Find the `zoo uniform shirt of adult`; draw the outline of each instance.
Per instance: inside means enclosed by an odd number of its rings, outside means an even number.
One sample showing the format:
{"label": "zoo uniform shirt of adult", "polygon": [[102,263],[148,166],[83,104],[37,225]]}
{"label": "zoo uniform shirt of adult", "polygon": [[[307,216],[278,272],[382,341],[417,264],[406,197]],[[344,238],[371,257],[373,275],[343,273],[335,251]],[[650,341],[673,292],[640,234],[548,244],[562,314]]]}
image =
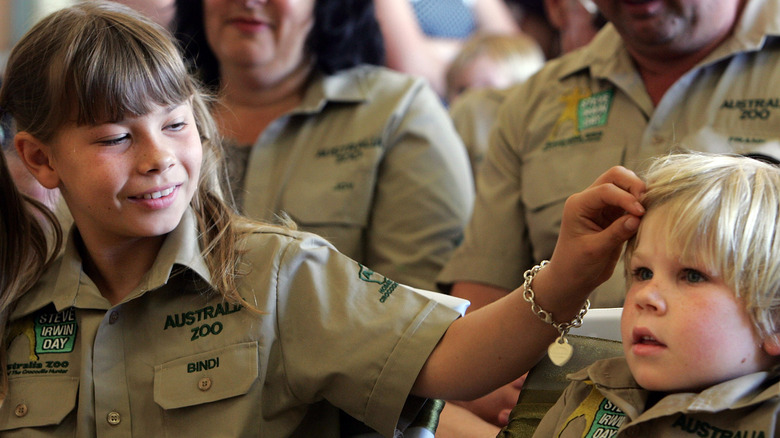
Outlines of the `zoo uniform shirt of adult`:
{"label": "zoo uniform shirt of adult", "polygon": [[[527,82],[513,90],[501,107],[486,158],[478,175],[478,192],[473,215],[464,240],[438,278],[441,285],[464,281],[489,284],[511,290],[523,283],[523,271],[551,256],[558,236],[564,203],[567,197],[587,187],[603,172],[616,164],[640,171],[647,158],[668,153],[670,145],[681,144],[691,149],[714,152],[761,153],[780,159],[780,14],[780,0],[748,0],[732,35],[694,68],[673,85],[655,108],[615,28],[608,23],[587,47],[551,61]],[[618,267],[611,279],[596,290],[592,296],[593,305],[600,307],[619,307],[623,304],[625,286],[622,269]],[[717,150],[708,140],[716,136],[725,137],[731,146],[730,150]]]}
{"label": "zoo uniform shirt of adult", "polygon": [[454,100],[449,109],[449,113],[457,131],[464,143],[472,168],[472,172],[475,177],[478,169],[484,160],[489,144],[489,135],[496,119],[497,111],[511,89],[478,88],[466,90]]}
{"label": "zoo uniform shirt of adult", "polygon": [[0,435],[7,438],[32,436],[110,437],[197,436],[338,437],[338,413],[334,405],[390,437],[408,398],[411,404],[420,400],[408,395],[421,367],[457,313],[346,258],[317,236],[269,227],[248,237],[246,260],[251,268],[238,284],[240,294],[265,314],[259,315],[225,301],[217,294],[208,292],[209,274],[196,242],[195,215],[188,211],[180,225],[168,236],[148,276],[122,303],[112,307],[82,270],[72,235],[62,256],[33,289],[20,300],[11,318],[9,330],[8,370],[11,389],[0,411]]}
{"label": "zoo uniform shirt of adult", "polygon": [[631,376],[624,358],[600,360],[588,368],[569,375],[574,382],[547,414],[536,430],[534,438],[631,437],[648,437],[771,438],[776,436],[776,420],[780,406],[780,387],[778,372],[760,372],[747,375],[713,386],[699,393],[682,392],[665,396],[649,409],[644,410],[648,392],[641,388]]}
{"label": "zoo uniform shirt of adult", "polygon": [[401,283],[428,290],[435,290],[435,278],[460,242],[473,205],[474,193],[468,157],[449,116],[436,95],[422,80],[381,68],[364,66],[327,76],[317,76],[310,83],[298,108],[272,122],[251,147],[227,147],[234,193],[243,213],[255,219],[271,222],[281,213],[286,213],[304,230],[313,232],[327,239],[342,253]]}

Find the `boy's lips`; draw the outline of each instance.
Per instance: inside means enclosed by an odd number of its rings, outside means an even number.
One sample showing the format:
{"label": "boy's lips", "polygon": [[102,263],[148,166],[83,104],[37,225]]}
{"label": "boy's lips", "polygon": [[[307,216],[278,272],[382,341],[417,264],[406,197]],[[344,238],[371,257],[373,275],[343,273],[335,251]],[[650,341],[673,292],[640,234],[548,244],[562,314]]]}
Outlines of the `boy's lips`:
{"label": "boy's lips", "polygon": [[637,355],[647,355],[655,353],[661,350],[666,349],[666,345],[655,336],[649,329],[643,328],[636,328],[632,331],[631,346],[632,352]]}

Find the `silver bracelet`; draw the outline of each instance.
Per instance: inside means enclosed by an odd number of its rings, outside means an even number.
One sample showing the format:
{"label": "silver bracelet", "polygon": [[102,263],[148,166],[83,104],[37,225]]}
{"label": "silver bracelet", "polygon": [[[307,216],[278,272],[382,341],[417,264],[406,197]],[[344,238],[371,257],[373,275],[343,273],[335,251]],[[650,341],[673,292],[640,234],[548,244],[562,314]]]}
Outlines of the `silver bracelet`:
{"label": "silver bracelet", "polygon": [[588,311],[590,306],[590,302],[587,298],[580,311],[570,322],[555,322],[552,313],[541,308],[535,301],[535,295],[531,287],[531,283],[540,270],[549,264],[549,260],[544,260],[539,264],[528,270],[524,274],[523,292],[522,292],[524,300],[530,303],[532,312],[538,316],[543,321],[551,325],[558,330],[560,336],[548,347],[548,355],[555,365],[562,366],[571,358],[573,351],[565,337],[571,328],[577,328],[581,326],[585,315]]}

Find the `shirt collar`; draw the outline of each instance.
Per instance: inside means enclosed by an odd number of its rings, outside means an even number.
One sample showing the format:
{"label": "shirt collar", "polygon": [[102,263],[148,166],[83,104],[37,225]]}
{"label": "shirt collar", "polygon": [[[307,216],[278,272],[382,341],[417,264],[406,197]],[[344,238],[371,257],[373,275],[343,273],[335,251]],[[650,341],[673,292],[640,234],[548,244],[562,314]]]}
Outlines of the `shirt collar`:
{"label": "shirt collar", "polygon": [[[764,47],[768,40],[780,37],[780,0],[748,0],[745,5],[732,35],[699,64],[709,64],[742,52],[757,51]],[[635,74],[635,68],[629,54],[623,45],[620,35],[611,23],[607,23],[588,45],[579,50],[566,55],[570,59],[566,68],[560,69],[559,80],[585,69],[589,69],[592,76],[598,78],[619,77],[626,74]]]}
{"label": "shirt collar", "polygon": [[[780,366],[770,371],[757,372],[736,378],[710,387],[698,393],[685,392],[667,395],[650,409],[641,414],[642,421],[664,416],[677,412],[719,412],[729,409],[737,409],[762,403],[780,394]],[[636,418],[638,414],[633,408],[642,410],[648,393],[635,382],[623,357],[599,360],[589,367],[569,375],[570,380],[591,382],[604,394],[610,394],[628,402],[617,404],[632,418]]]}
{"label": "shirt collar", "polygon": [[360,67],[343,71],[327,76],[319,72],[314,73],[305,91],[302,102],[291,114],[306,114],[319,113],[330,103],[361,103],[369,100],[369,88],[360,72],[366,67]]}
{"label": "shirt collar", "polygon": [[[70,232],[63,252],[42,277],[34,287],[19,299],[10,319],[16,319],[39,310],[49,304],[53,304],[58,312],[69,307],[99,309],[108,309],[112,306],[100,293],[96,286],[83,271],[75,239],[80,239],[75,225]],[[139,285],[124,301],[131,300],[166,284],[175,266],[182,266],[194,272],[211,285],[211,280],[208,268],[200,251],[197,224],[194,212],[188,208],[177,227],[167,236],[153,265]]]}

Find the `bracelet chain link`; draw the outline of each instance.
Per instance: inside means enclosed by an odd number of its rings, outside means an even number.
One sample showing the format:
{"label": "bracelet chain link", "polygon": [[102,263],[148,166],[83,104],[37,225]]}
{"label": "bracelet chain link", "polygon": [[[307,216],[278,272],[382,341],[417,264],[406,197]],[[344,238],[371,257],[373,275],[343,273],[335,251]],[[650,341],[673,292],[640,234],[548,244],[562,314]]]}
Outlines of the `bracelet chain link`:
{"label": "bracelet chain link", "polygon": [[531,283],[540,270],[544,268],[550,261],[544,260],[539,264],[524,272],[523,297],[525,301],[530,303],[532,312],[538,316],[543,321],[551,325],[558,330],[561,336],[565,336],[571,328],[579,328],[582,324],[583,318],[590,308],[590,301],[586,299],[585,303],[578,314],[570,322],[555,322],[552,313],[545,310],[538,305],[535,301],[535,295],[531,287]]}

